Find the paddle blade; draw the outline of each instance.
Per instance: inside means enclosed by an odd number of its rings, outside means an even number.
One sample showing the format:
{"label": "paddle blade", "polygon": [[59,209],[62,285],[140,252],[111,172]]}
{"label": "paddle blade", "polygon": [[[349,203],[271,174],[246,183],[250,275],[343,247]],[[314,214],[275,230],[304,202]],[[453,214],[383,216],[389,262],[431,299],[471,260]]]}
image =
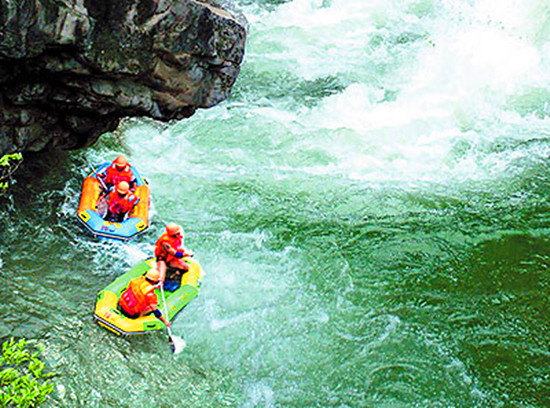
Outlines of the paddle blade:
{"label": "paddle blade", "polygon": [[169,339],[170,339],[170,343],[171,351],[176,355],[182,352],[185,347],[186,347],[186,343],[184,339],[176,336],[170,336]]}

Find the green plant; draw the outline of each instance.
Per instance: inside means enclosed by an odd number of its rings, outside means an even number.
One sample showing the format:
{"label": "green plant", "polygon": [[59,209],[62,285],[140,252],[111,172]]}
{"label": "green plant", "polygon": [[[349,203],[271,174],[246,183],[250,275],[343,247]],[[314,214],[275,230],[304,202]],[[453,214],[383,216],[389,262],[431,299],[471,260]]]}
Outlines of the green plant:
{"label": "green plant", "polygon": [[27,408],[38,407],[54,389],[54,384],[49,380],[54,374],[44,372],[45,368],[45,364],[39,358],[43,350],[41,345],[33,341],[29,341],[22,339],[17,341],[13,338],[2,344],[2,352],[0,356],[0,408]]}
{"label": "green plant", "polygon": [[12,154],[7,154],[0,157],[0,196],[6,191],[8,187],[8,183],[5,179],[12,175],[21,163],[23,161],[23,157],[21,153],[16,153]]}
{"label": "green plant", "polygon": [[13,162],[18,162],[22,161],[23,157],[21,153],[16,153],[12,154],[7,154],[1,157],[0,160],[0,166],[8,166],[12,165]]}

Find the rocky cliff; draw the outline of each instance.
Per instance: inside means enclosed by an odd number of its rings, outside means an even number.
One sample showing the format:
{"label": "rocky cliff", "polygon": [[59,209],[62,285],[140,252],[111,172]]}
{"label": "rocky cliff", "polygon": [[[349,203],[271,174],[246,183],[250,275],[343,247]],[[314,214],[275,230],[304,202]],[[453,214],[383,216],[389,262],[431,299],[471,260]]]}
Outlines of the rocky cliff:
{"label": "rocky cliff", "polygon": [[199,108],[208,108],[227,98],[239,72],[244,53],[246,20],[238,14],[230,11],[215,0],[0,0],[0,156],[13,152],[40,151],[52,148],[73,149],[91,145],[102,133],[115,129],[122,117],[145,116],[164,121],[189,117]]}

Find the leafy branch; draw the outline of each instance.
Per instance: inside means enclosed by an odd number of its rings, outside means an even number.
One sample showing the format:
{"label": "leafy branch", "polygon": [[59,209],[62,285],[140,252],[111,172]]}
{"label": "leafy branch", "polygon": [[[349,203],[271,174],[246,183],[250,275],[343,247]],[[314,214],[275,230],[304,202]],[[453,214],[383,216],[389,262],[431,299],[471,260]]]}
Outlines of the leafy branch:
{"label": "leafy branch", "polygon": [[29,341],[22,339],[17,341],[13,338],[2,344],[2,349],[0,357],[0,408],[31,408],[38,407],[54,389],[54,385],[49,379],[55,374],[51,373],[45,373],[45,364],[39,359],[44,347],[34,341]]}

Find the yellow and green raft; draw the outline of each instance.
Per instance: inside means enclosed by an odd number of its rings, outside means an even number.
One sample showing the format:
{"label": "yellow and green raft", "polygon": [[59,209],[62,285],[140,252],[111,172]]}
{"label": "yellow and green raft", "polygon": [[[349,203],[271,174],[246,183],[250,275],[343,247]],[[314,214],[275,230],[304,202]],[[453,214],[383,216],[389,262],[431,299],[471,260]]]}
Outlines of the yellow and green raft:
{"label": "yellow and green raft", "polygon": [[[95,320],[102,326],[119,335],[127,336],[162,330],[166,326],[152,314],[134,319],[124,316],[117,307],[119,298],[128,286],[130,280],[142,275],[155,266],[155,262],[153,258],[140,263],[122,275],[98,293],[94,316]],[[172,292],[165,290],[168,318],[171,322],[176,316],[192,299],[198,295],[201,279],[203,274],[200,265],[191,258],[184,258],[190,267],[188,272],[181,277],[181,287]],[[164,315],[165,311],[160,290],[156,289],[156,293],[159,301],[158,308]]]}

